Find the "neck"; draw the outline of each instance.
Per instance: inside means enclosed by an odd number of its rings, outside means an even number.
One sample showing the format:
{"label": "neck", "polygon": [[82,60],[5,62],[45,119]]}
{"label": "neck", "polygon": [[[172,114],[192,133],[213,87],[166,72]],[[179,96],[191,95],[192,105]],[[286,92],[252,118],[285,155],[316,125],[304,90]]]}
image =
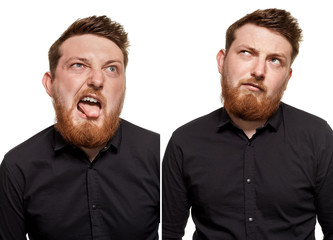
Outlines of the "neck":
{"label": "neck", "polygon": [[86,154],[90,161],[91,162],[95,161],[94,160],[102,149],[104,148],[106,144],[103,145],[95,148],[88,148],[80,147],[81,150]]}
{"label": "neck", "polygon": [[249,139],[251,139],[256,132],[256,129],[264,125],[267,120],[255,121],[248,121],[237,117],[231,113],[228,112],[229,115],[234,124],[241,129],[242,129]]}

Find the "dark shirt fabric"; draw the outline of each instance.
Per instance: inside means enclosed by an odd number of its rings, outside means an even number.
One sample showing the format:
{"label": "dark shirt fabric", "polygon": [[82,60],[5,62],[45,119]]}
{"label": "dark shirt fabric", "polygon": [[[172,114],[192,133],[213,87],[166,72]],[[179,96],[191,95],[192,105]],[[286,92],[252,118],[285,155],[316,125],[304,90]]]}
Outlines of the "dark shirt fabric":
{"label": "dark shirt fabric", "polygon": [[91,163],[84,153],[79,149],[67,144],[53,126],[46,129],[7,153],[1,163],[0,176],[0,239],[9,240],[17,240],[26,239],[27,232],[30,240],[111,240],[158,240],[159,212],[159,151],[160,147],[159,135],[136,126],[122,119],[120,126],[107,145]]}
{"label": "dark shirt fabric", "polygon": [[199,240],[239,240],[246,239],[269,240],[302,240],[315,239],[314,230],[317,216],[322,228],[325,239],[333,239],[333,168],[332,164],[333,154],[333,134],[331,129],[324,120],[282,103],[276,113],[269,119],[265,125],[257,130],[255,135],[250,139],[238,128],[233,124],[226,111],[222,108],[182,126],[173,133],[166,150],[163,161],[163,202],[162,239],[181,239],[183,235],[190,209],[196,228],[192,239]]}

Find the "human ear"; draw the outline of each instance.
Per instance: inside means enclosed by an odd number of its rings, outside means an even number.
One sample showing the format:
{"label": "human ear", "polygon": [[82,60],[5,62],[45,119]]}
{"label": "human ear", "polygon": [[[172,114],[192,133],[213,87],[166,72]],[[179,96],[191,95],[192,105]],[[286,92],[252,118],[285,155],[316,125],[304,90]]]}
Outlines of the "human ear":
{"label": "human ear", "polygon": [[287,86],[292,75],[292,68],[290,68],[289,71],[288,77],[287,77],[284,89],[285,91],[287,88]]}
{"label": "human ear", "polygon": [[292,75],[292,69],[291,67],[289,71],[288,82],[291,77]]}
{"label": "human ear", "polygon": [[47,93],[50,97],[54,97],[52,95],[52,87],[53,83],[52,74],[50,72],[46,72],[43,77],[42,82],[43,85]]}
{"label": "human ear", "polygon": [[219,73],[222,74],[223,65],[226,53],[224,49],[221,49],[218,53],[216,57],[217,61],[218,69]]}

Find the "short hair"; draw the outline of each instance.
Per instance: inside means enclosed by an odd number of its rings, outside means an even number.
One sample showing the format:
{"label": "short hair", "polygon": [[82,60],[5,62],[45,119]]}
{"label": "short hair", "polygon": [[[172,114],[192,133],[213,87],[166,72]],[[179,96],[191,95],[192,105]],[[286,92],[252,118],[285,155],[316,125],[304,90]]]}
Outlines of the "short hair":
{"label": "short hair", "polygon": [[267,28],[280,34],[288,40],[292,47],[291,61],[292,63],[298,54],[299,50],[299,45],[302,40],[302,31],[298,24],[297,19],[292,16],[289,12],[281,9],[271,8],[272,9],[259,10],[259,9],[245,16],[234,23],[227,29],[226,36],[226,52],[227,54],[232,44],[235,39],[235,34],[236,30],[246,24],[250,23],[258,26]]}
{"label": "short hair", "polygon": [[91,34],[99,36],[104,37],[114,42],[121,50],[123,54],[124,58],[124,64],[126,69],[128,61],[128,51],[129,43],[128,39],[127,34],[124,30],[123,26],[107,17],[108,16],[93,16],[85,18],[79,19],[72,23],[64,33],[53,44],[50,48],[48,53],[49,61],[49,65],[50,71],[53,77],[55,77],[55,73],[59,60],[61,56],[60,48],[63,42],[69,38],[74,36],[86,34]]}

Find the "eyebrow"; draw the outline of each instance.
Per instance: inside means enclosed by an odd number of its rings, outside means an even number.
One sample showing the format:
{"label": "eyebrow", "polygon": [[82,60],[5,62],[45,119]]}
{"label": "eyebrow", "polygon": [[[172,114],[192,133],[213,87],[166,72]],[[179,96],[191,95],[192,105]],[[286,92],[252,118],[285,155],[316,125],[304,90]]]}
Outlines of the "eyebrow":
{"label": "eyebrow", "polygon": [[[66,66],[69,62],[74,61],[80,61],[85,63],[90,64],[90,62],[87,58],[77,57],[70,57],[65,63]],[[122,65],[123,65],[123,62],[121,60],[117,59],[114,59],[106,61],[103,65],[108,65],[114,63],[118,63]]]}
{"label": "eyebrow", "polygon": [[[280,52],[276,52],[272,53],[269,53],[268,56],[273,57],[277,57],[282,58],[286,60],[288,59],[286,55]],[[247,45],[241,44],[243,45],[239,45],[238,48],[244,48],[249,50],[257,54],[260,52],[256,49]]]}
{"label": "eyebrow", "polygon": [[77,57],[71,57],[67,60],[66,60],[65,64],[66,66],[69,62],[74,61],[80,61],[85,63],[89,63],[89,60],[87,58]]}
{"label": "eyebrow", "polygon": [[117,63],[123,65],[123,62],[120,60],[117,59],[113,60],[109,60],[104,63],[104,65],[108,65],[113,63]]}

